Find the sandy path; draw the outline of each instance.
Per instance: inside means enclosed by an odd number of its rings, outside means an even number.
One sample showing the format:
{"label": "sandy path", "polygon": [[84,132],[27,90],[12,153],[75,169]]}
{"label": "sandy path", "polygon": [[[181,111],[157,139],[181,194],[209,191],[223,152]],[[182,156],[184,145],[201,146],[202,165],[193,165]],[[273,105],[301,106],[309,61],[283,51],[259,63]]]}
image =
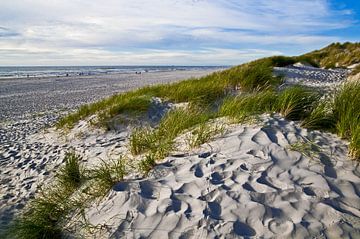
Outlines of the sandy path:
{"label": "sandy path", "polygon": [[300,64],[294,64],[296,65],[285,67],[275,67],[273,72],[277,75],[285,76],[285,81],[283,86],[290,85],[299,84],[311,87],[318,88],[322,89],[327,91],[333,89],[338,85],[342,83],[349,73],[349,70],[345,69],[330,69],[330,70],[318,68],[307,66]]}

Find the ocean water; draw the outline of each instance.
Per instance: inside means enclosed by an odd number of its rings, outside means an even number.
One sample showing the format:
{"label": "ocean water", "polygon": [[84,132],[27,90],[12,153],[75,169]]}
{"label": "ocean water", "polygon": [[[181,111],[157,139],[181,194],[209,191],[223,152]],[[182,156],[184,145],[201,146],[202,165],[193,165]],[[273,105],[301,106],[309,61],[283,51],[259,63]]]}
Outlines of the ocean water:
{"label": "ocean water", "polygon": [[45,77],[50,76],[69,76],[88,75],[111,74],[125,73],[146,72],[172,71],[195,70],[218,69],[222,69],[227,67],[225,66],[45,66],[23,67],[25,66],[18,67],[14,66],[8,67],[0,67],[0,79],[9,78]]}

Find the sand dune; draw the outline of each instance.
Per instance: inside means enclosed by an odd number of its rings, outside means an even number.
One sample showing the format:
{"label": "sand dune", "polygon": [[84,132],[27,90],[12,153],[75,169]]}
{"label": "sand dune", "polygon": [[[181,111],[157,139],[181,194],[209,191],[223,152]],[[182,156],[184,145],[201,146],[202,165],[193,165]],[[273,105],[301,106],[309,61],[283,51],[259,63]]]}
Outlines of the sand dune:
{"label": "sand dune", "polygon": [[[264,126],[239,126],[222,138],[203,146],[204,152],[210,150],[210,156],[202,159],[196,154],[184,157],[168,157],[166,162],[157,166],[149,178],[122,182],[116,185],[108,196],[100,203],[87,210],[86,214],[89,222],[95,225],[102,225],[107,229],[102,236],[113,238],[211,238],[221,237],[232,238],[241,237],[268,238],[308,238],[313,236],[334,238],[347,237],[357,238],[360,234],[360,164],[346,159],[347,147],[345,142],[330,134],[308,131],[300,128],[294,123],[276,117],[267,119]],[[313,154],[309,157],[290,149],[290,145],[297,142],[311,142],[318,147],[313,150]]]}
{"label": "sand dune", "polygon": [[[278,116],[272,117],[266,116],[261,126],[238,125],[223,137],[204,145],[200,149],[190,152],[179,152],[167,158],[153,170],[148,178],[131,178],[117,184],[101,202],[97,202],[85,210],[85,216],[88,222],[100,229],[93,235],[88,235],[86,230],[79,232],[94,238],[295,238],[344,238],[360,238],[360,162],[352,161],[347,157],[347,143],[334,135],[300,128],[296,123],[282,119]],[[115,159],[127,152],[129,131],[125,128],[121,133],[113,131],[105,132],[89,128],[85,121],[81,121],[66,137],[53,129],[42,132],[42,128],[58,118],[50,112],[44,116],[1,125],[0,132],[0,171],[1,175],[0,223],[6,226],[16,213],[25,206],[29,199],[33,197],[38,186],[50,182],[57,169],[62,163],[64,152],[72,148],[84,157],[83,163],[87,167],[101,160]],[[344,79],[345,73],[328,71],[304,66],[293,66],[280,69],[286,76],[286,84],[299,83],[322,86],[340,84]],[[42,99],[41,93],[37,101]],[[315,77],[316,82],[310,82]]]}

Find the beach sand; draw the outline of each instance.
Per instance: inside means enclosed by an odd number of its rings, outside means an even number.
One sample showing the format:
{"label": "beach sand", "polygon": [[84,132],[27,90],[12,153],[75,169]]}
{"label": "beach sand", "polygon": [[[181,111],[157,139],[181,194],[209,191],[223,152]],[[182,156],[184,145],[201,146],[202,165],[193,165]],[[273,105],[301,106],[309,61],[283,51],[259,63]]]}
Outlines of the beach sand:
{"label": "beach sand", "polygon": [[[286,120],[277,115],[264,115],[256,125],[227,125],[227,133],[197,149],[177,152],[166,158],[152,170],[148,178],[140,178],[136,175],[131,175],[124,181],[117,184],[104,198],[85,209],[84,214],[87,223],[102,229],[91,235],[79,227],[78,231],[90,238],[309,238],[360,238],[360,163],[347,158],[348,144],[333,134],[303,129],[295,122]],[[34,194],[38,186],[50,182],[55,171],[62,163],[64,152],[72,148],[83,157],[83,163],[87,168],[103,160],[116,159],[128,152],[130,129],[106,132],[92,127],[88,121],[80,121],[73,130],[65,134],[52,128],[44,130],[34,125],[45,126],[50,113],[33,120],[20,121],[2,126],[0,134],[8,140],[0,145],[1,181],[0,221],[5,225],[11,220],[16,212],[21,209]],[[316,70],[297,66],[275,69],[286,74],[285,83],[306,83],[311,81],[310,75]],[[335,73],[324,70],[317,79],[327,88],[330,83],[337,85],[344,81],[344,72]],[[58,95],[69,96],[69,105],[75,105],[74,101],[78,95],[75,87],[72,93]],[[153,77],[154,83],[164,83],[157,77]],[[90,88],[90,92],[96,92],[96,88]],[[139,84],[131,88],[140,86],[142,81],[138,79]]]}
{"label": "beach sand", "polygon": [[[86,217],[92,225],[101,225],[104,230],[95,237],[104,238],[234,238],[242,237],[249,238],[358,238],[360,234],[360,169],[359,164],[347,158],[347,144],[334,135],[302,129],[294,123],[278,117],[266,117],[263,126],[236,126],[225,136],[201,147],[200,153],[209,153],[208,157],[203,158],[197,153],[182,157],[168,157],[165,162],[156,167],[149,178],[130,180],[118,183],[101,203],[97,203],[86,211]],[[305,144],[310,142],[315,146],[310,157],[290,148],[295,143]]]}
{"label": "beach sand", "polygon": [[63,115],[83,104],[90,103],[119,92],[127,91],[147,85],[170,83],[189,78],[204,76],[215,70],[193,70],[189,71],[156,72],[137,74],[120,74],[73,77],[56,77],[0,80],[0,227],[8,224],[14,218],[14,213],[23,208],[29,199],[33,197],[39,185],[44,184],[46,180],[51,181],[51,177],[62,162],[65,153],[74,147],[66,141],[58,143],[47,140],[39,140],[33,135],[44,135],[47,128],[52,126]]}

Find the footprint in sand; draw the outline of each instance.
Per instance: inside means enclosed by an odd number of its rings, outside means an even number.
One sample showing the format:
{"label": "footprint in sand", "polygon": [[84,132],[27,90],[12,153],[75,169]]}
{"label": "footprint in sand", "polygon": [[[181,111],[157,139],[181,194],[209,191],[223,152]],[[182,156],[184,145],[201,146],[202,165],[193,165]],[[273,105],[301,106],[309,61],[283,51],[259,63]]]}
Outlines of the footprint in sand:
{"label": "footprint in sand", "polygon": [[292,222],[285,220],[287,221],[280,220],[282,221],[279,221],[275,219],[274,219],[269,222],[269,227],[272,232],[277,235],[281,235],[285,236],[290,234],[292,232],[294,228],[294,224]]}

